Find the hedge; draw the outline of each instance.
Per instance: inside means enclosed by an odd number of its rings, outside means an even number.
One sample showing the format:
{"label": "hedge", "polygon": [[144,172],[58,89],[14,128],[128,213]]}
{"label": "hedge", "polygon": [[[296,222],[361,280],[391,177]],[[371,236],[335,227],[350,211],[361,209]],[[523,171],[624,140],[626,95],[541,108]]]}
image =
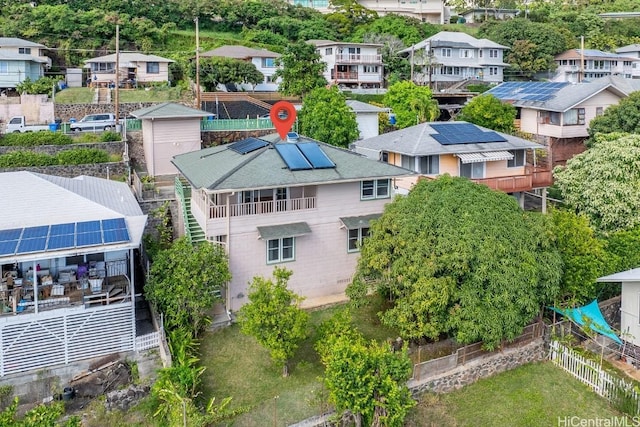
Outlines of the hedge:
{"label": "hedge", "polygon": [[15,167],[43,166],[58,165],[72,165],[102,163],[106,163],[110,161],[109,154],[103,150],[90,148],[79,148],[60,152],[54,156],[42,153],[37,153],[30,151],[17,151],[8,153],[0,156],[0,167],[4,168]]}
{"label": "hedge", "polygon": [[52,145],[67,145],[73,143],[73,139],[68,135],[56,132],[46,131],[40,132],[12,133],[4,135],[0,140],[0,146],[23,146],[27,147],[29,146]]}

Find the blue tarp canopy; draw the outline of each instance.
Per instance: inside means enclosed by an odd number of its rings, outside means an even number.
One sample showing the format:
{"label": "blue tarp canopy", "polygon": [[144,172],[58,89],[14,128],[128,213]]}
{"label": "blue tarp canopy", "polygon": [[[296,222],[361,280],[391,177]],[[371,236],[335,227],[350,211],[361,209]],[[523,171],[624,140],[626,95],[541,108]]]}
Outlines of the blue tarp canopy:
{"label": "blue tarp canopy", "polygon": [[622,345],[622,342],[605,320],[599,308],[597,301],[596,299],[587,305],[581,307],[564,309],[552,307],[549,308],[571,319],[573,322],[582,327],[586,325],[590,329],[613,340]]}

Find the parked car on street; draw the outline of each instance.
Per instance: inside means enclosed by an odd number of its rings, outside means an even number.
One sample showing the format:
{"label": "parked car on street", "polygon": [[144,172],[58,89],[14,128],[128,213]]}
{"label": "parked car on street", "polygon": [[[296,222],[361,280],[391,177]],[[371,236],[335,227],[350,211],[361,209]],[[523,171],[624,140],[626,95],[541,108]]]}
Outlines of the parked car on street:
{"label": "parked car on street", "polygon": [[106,113],[100,113],[98,114],[93,114],[87,115],[77,122],[70,123],[70,130],[74,132],[87,131],[106,131],[115,129],[116,123],[114,114]]}

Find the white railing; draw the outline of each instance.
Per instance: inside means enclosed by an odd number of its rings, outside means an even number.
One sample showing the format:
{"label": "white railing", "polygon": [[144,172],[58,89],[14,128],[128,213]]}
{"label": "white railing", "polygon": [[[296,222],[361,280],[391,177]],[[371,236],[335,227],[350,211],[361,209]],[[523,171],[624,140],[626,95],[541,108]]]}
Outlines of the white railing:
{"label": "white railing", "polygon": [[133,308],[129,303],[99,307],[88,310],[82,308],[54,310],[28,316],[16,316],[5,318],[0,327],[0,376],[72,363],[77,361],[122,352],[134,350],[134,341],[132,319],[134,315]]}
{"label": "white railing", "polygon": [[[240,216],[257,215],[282,212],[312,209],[316,208],[316,197],[306,197],[302,198],[279,200],[274,200],[236,204],[229,205],[230,216]],[[210,206],[209,213],[209,218],[222,218],[227,216],[227,207],[223,205],[219,206]]]}
{"label": "white railing", "polygon": [[153,332],[151,333],[140,336],[137,336],[135,342],[135,351],[141,351],[153,348],[160,347],[160,332]]}
{"label": "white railing", "polygon": [[372,64],[382,64],[381,55],[377,54],[353,54],[344,53],[336,55],[336,62],[347,63]]}
{"label": "white railing", "polygon": [[640,403],[638,394],[632,384],[614,376],[603,370],[600,364],[586,358],[556,341],[551,341],[549,359],[556,365],[560,367],[580,381],[588,386],[599,395],[612,402],[620,398],[619,393],[623,392],[635,400],[636,414],[640,412]]}

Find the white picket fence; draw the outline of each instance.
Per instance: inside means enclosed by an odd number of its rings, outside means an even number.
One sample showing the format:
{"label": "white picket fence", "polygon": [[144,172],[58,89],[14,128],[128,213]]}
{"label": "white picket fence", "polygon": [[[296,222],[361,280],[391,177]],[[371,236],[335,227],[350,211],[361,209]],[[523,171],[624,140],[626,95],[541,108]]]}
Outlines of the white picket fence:
{"label": "white picket fence", "polygon": [[153,348],[160,347],[160,332],[153,332],[148,334],[137,336],[135,342],[135,351],[141,351]]}
{"label": "white picket fence", "polygon": [[569,348],[561,344],[557,341],[551,341],[549,358],[553,363],[562,368],[580,381],[588,386],[596,393],[610,402],[614,402],[621,390],[633,397],[636,402],[636,414],[640,413],[640,399],[633,385],[619,378],[613,376],[601,368],[600,364],[592,360],[587,359]]}

